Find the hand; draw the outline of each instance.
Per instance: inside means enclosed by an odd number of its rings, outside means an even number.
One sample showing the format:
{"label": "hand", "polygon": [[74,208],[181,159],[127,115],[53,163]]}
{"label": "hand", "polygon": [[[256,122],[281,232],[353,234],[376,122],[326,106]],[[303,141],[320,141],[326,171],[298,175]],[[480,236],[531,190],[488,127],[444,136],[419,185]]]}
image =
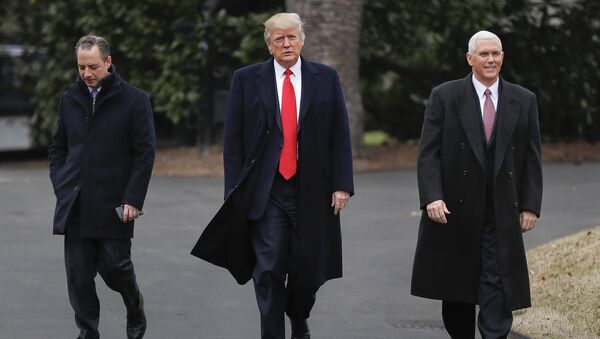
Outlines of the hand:
{"label": "hand", "polygon": [[535,213],[528,211],[522,211],[520,214],[520,223],[522,232],[526,232],[534,228],[535,224],[537,220],[537,216]]}
{"label": "hand", "polygon": [[446,214],[452,214],[447,208],[443,200],[437,200],[428,204],[426,208],[428,217],[435,222],[439,223],[446,224],[447,222]]}
{"label": "hand", "polygon": [[348,205],[348,202],[350,197],[350,193],[345,191],[337,191],[332,194],[332,198],[331,207],[334,207],[334,215],[336,215],[344,208]]}
{"label": "hand", "polygon": [[140,210],[132,205],[124,204],[123,207],[123,217],[122,219],[123,223],[128,223],[126,222],[132,221],[138,218],[140,214]]}

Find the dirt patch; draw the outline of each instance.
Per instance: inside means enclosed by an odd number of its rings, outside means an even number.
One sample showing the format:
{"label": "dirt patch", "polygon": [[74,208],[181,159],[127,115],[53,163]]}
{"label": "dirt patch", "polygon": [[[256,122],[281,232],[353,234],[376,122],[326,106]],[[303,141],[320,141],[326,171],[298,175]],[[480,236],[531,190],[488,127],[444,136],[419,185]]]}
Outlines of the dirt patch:
{"label": "dirt patch", "polygon": [[532,308],[515,312],[513,330],[532,338],[596,338],[600,337],[600,281],[600,226],[596,227],[552,242],[529,251],[527,255],[530,274],[532,301]]}
{"label": "dirt patch", "polygon": [[[222,162],[222,150],[221,146],[215,146],[204,152],[195,147],[178,147],[159,149],[157,152],[153,174],[157,176],[214,176],[218,177],[223,175]],[[418,144],[396,144],[392,145],[372,146],[366,148],[360,156],[354,158],[354,170],[358,173],[373,171],[381,171],[402,169],[415,167],[418,150]],[[600,143],[554,143],[542,145],[542,157],[544,162],[566,162],[579,163],[593,161],[600,161]],[[48,160],[37,160],[15,161],[5,160],[0,162],[0,168],[39,168],[48,166]]]}
{"label": "dirt patch", "polygon": [[[215,147],[211,149],[204,155],[195,147],[180,147],[176,148],[158,150],[154,171],[154,175],[165,176],[173,175],[190,176],[204,175],[213,176],[223,176],[221,147]],[[364,172],[393,170],[416,167],[418,144],[398,144],[367,147],[361,155],[356,157],[353,162],[355,172],[360,173]],[[551,144],[544,144],[542,148],[542,158],[544,162],[564,162],[579,163],[593,161],[600,161],[600,143],[555,143]]]}

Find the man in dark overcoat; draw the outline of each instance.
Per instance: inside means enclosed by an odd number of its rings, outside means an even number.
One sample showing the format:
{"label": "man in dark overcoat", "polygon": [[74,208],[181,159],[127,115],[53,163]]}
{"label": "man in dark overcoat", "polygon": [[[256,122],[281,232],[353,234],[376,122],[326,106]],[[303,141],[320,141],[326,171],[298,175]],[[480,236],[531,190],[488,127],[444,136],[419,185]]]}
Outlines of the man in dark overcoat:
{"label": "man in dark overcoat", "polygon": [[65,235],[64,247],[69,297],[80,333],[78,338],[99,338],[99,303],[95,288],[94,278],[98,272],[109,287],[121,294],[127,310],[127,338],[143,338],[146,326],[142,295],[138,287],[131,257],[131,240],[133,236],[134,220],[141,214],[151,175],[155,152],[155,134],[152,109],[147,95],[120,78],[112,64],[108,42],[104,38],[95,36],[83,36],[76,45],[76,55],[79,73],[74,85],[62,95],[57,115],[57,128],[49,148],[50,168],[50,177],[57,200],[54,218],[54,234]]}
{"label": "man in dark overcoat", "polygon": [[[338,75],[332,68],[299,57],[305,39],[301,19],[296,13],[280,13],[265,21],[265,40],[272,58],[265,62],[245,67],[236,71],[233,78],[225,122],[224,143],[225,197],[231,200],[241,187],[251,187],[251,200],[237,212],[246,214],[255,261],[252,276],[261,319],[262,338],[283,339],[285,335],[284,312],[291,318],[292,338],[311,338],[306,321],[314,304],[316,291],[325,281],[342,276],[341,232],[339,211],[345,208],[353,191],[352,159],[347,112]],[[254,180],[247,186],[246,180]]]}
{"label": "man in dark overcoat", "polygon": [[531,230],[540,214],[542,191],[542,175],[540,155],[540,137],[536,97],[532,92],[502,79],[499,75],[504,56],[500,39],[492,32],[480,31],[470,39],[466,58],[473,71],[466,78],[447,82],[433,89],[426,107],[418,157],[418,181],[422,214],[413,269],[411,293],[416,296],[442,300],[442,316],[447,330],[452,338],[473,338],[475,334],[475,305],[479,303],[478,328],[483,338],[506,338],[512,324],[512,310],[530,307],[530,297],[528,274],[522,233]]}

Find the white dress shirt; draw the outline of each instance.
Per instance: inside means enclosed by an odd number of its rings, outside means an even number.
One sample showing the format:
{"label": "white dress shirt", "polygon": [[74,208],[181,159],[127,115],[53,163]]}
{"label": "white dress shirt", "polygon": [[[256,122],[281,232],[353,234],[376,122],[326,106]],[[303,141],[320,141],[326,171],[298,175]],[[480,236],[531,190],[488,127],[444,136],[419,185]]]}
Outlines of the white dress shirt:
{"label": "white dress shirt", "polygon": [[[300,103],[302,83],[301,66],[301,60],[299,57],[297,61],[290,69],[294,74],[290,75],[290,80],[294,88],[296,99],[296,106],[297,120],[299,115],[300,109]],[[284,73],[286,69],[274,60],[274,65],[277,90],[280,112],[281,111],[283,84],[285,77]]]}
{"label": "white dress shirt", "polygon": [[[479,99],[480,109],[481,114],[483,119],[484,104],[486,98],[484,92],[488,88],[480,82],[472,75],[472,80]],[[491,99],[493,103],[495,109],[497,112],[498,102],[498,98],[499,78],[489,87],[491,94]]]}

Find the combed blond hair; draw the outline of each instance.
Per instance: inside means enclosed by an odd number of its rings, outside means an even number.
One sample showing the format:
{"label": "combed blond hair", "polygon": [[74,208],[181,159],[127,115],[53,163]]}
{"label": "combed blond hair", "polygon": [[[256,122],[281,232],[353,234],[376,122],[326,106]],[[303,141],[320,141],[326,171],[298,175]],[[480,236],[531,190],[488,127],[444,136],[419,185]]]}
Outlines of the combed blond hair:
{"label": "combed blond hair", "polygon": [[300,34],[302,41],[304,41],[305,37],[303,30],[303,23],[300,17],[297,13],[287,13],[279,13],[272,16],[262,24],[265,28],[264,32],[264,36],[265,42],[269,43],[268,42],[271,36],[271,33],[273,30],[280,29],[297,28]]}

